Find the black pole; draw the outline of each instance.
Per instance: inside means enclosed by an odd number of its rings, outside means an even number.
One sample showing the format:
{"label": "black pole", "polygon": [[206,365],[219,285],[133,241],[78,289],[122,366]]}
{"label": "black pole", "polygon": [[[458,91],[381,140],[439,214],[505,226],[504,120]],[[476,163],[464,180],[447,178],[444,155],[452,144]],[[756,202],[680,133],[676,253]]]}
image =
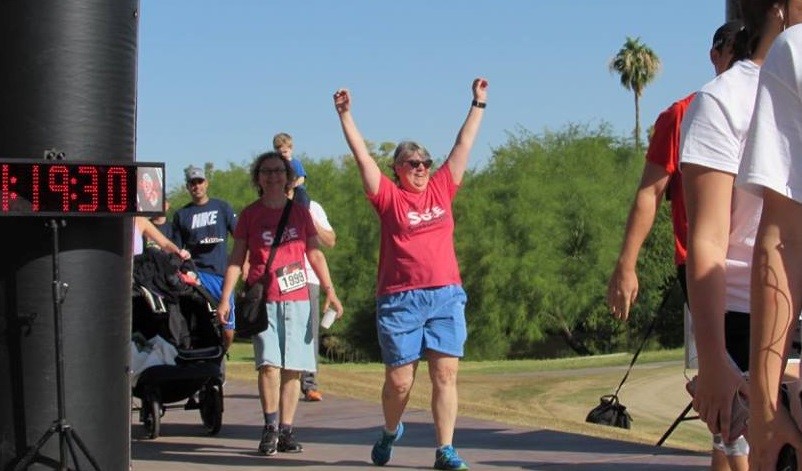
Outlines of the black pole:
{"label": "black pole", "polygon": [[[52,298],[54,319],[54,347],[56,366],[57,409],[58,415],[56,422],[61,432],[66,424],[64,381],[63,339],[63,330],[61,320],[63,298],[69,285],[60,280],[59,251],[59,234],[58,227],[65,222],[52,219],[47,222],[51,230],[52,244],[52,268],[53,274],[51,294]],[[59,450],[60,464],[66,464],[66,437],[65,433],[59,433]],[[20,464],[25,464],[23,459]]]}
{"label": "black pole", "polygon": [[[62,310],[61,306],[65,299],[69,285],[61,281],[60,270],[59,228],[66,224],[64,220],[51,219],[47,223],[47,227],[51,229],[52,245],[52,288],[51,293],[53,308],[54,332],[54,346],[56,370],[57,408],[58,415],[49,428],[39,439],[34,446],[29,448],[14,464],[13,471],[24,471],[33,463],[40,462],[60,471],[69,471],[71,462],[76,469],[80,469],[80,457],[76,450],[76,446],[82,453],[83,458],[89,461],[95,471],[99,471],[100,467],[76,431],[67,420],[64,381]],[[41,454],[42,449],[51,437],[58,433],[59,453],[59,460],[56,462],[50,458]],[[67,451],[71,452],[70,457],[72,461],[68,461]]]}
{"label": "black pole", "polygon": [[[59,278],[69,285],[69,296],[59,299],[60,313],[56,327],[51,296],[52,260],[51,235],[43,218],[2,216],[0,228],[5,240],[0,249],[0,469],[9,469],[47,435],[61,409],[69,419],[69,429],[80,432],[80,440],[74,433],[59,434],[60,440],[44,440],[36,462],[60,463],[69,454],[76,456],[72,440],[64,438],[66,452],[61,445],[61,437],[72,437],[83,455],[77,455],[80,465],[75,469],[129,470],[130,460],[130,388],[128,375],[130,331],[132,220],[119,218],[69,218],[59,232],[60,254]],[[49,148],[63,152],[67,160],[134,161],[135,150],[136,88],[136,54],[139,0],[3,0],[0,17],[0,115],[0,157],[41,159]],[[55,331],[62,331],[63,376],[57,377],[54,347],[58,348]],[[87,451],[91,453],[99,466],[92,466]]]}

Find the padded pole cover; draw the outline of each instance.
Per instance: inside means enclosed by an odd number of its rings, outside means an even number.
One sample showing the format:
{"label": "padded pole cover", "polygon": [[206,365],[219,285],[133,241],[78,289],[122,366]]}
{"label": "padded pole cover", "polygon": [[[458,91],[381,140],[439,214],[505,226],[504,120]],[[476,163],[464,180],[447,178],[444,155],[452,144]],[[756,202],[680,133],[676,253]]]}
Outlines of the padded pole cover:
{"label": "padded pole cover", "polygon": [[[139,2],[135,0],[4,0],[0,22],[0,158],[42,158],[46,150],[55,149],[64,153],[67,159],[130,163],[135,157],[137,31]],[[128,374],[130,331],[132,221],[127,218],[71,217],[59,229],[59,281],[69,286],[61,306],[66,420],[103,470],[128,470],[130,462],[130,391]],[[15,462],[45,434],[58,417],[56,378],[55,316],[52,230],[47,226],[48,217],[0,217],[0,372],[0,470]],[[39,453],[45,459],[59,460],[59,434],[54,434]],[[89,463],[78,450],[80,469],[92,469]],[[69,468],[75,468],[67,452]]]}

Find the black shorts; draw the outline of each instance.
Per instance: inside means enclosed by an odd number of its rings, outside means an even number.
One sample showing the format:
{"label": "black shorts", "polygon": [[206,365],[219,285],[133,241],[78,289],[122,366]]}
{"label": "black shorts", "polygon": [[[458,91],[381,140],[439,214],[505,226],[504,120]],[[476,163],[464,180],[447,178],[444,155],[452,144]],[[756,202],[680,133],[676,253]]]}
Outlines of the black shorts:
{"label": "black shorts", "polygon": [[725,341],[726,349],[730,356],[742,371],[746,372],[749,368],[750,316],[748,313],[729,311],[725,313]]}
{"label": "black shorts", "polygon": [[[748,313],[729,311],[725,313],[725,347],[730,356],[742,371],[748,371],[749,362],[750,322],[750,317]],[[686,267],[683,263],[683,265],[677,265],[677,277],[685,297],[686,305],[688,301],[687,289]]]}
{"label": "black shorts", "polygon": [[686,277],[686,268],[685,264],[681,264],[676,266],[677,272],[677,278],[680,284],[684,298],[685,304],[688,304],[687,280]]}

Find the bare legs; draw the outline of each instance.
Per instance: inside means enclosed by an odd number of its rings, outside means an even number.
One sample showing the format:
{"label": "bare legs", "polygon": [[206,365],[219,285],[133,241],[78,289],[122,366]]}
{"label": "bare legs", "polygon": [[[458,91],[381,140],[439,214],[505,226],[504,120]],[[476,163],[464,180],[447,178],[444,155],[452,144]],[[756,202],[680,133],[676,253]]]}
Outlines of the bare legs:
{"label": "bare legs", "polygon": [[260,401],[264,413],[279,411],[280,423],[292,424],[299,400],[300,390],[300,372],[282,369],[267,365],[260,367],[258,374],[258,381]]}
{"label": "bare legs", "polygon": [[[438,447],[452,442],[456,421],[458,404],[457,383],[457,376],[459,364],[459,358],[445,355],[437,352],[427,351],[426,355],[432,387],[431,405]],[[418,363],[416,361],[408,364],[394,367],[387,366],[385,372],[385,380],[382,392],[382,404],[386,430],[392,432],[397,428],[409,399],[415,379]]]}
{"label": "bare legs", "polygon": [[394,432],[397,428],[409,399],[417,368],[419,362],[415,362],[399,366],[386,366],[385,373],[385,380],[382,391],[382,405],[385,422],[385,429],[390,432]]}
{"label": "bare legs", "polygon": [[429,374],[432,384],[432,393],[431,404],[438,447],[448,444],[452,444],[458,408],[457,375],[459,366],[459,358],[447,356],[436,352],[429,351],[427,355],[429,367]]}

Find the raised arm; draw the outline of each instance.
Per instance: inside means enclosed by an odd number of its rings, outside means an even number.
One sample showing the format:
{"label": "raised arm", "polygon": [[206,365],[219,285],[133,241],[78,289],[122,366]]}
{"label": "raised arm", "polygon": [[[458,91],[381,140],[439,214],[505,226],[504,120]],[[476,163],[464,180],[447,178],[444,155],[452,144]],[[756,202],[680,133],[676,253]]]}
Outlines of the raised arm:
{"label": "raised arm", "polygon": [[486,103],[488,82],[483,78],[476,78],[473,82],[472,86],[473,100],[466,118],[458,134],[454,145],[447,159],[447,163],[453,179],[456,184],[460,184],[464,173],[467,167],[469,155],[479,129],[480,124],[483,116]]}
{"label": "raised arm", "polygon": [[350,92],[346,89],[339,89],[334,94],[334,98],[335,108],[339,116],[344,136],[349,147],[355,159],[360,172],[365,191],[370,195],[375,195],[378,191],[381,178],[381,172],[377,164],[369,152],[364,140],[355,123],[350,109],[351,105],[351,101]]}

